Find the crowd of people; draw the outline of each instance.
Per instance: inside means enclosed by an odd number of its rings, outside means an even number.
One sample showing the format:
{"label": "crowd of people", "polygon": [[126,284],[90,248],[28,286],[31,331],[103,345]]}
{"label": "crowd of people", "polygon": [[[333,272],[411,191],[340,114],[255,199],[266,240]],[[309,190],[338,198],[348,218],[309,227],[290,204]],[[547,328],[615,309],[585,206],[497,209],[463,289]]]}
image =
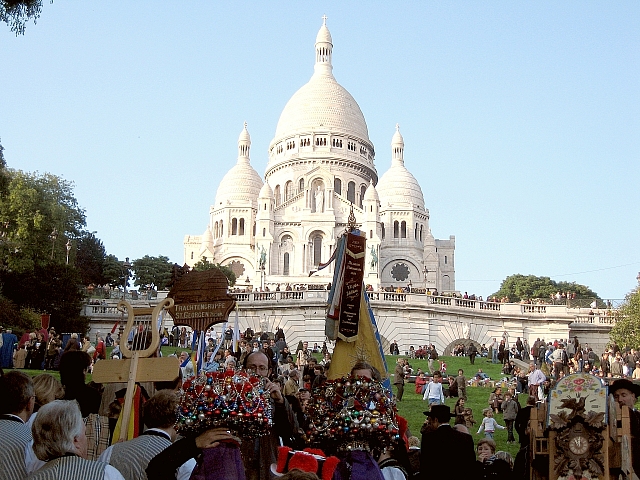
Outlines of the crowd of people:
{"label": "crowd of people", "polygon": [[[295,451],[303,449],[312,420],[308,415],[313,392],[325,382],[332,357],[326,344],[302,342],[290,349],[281,330],[273,337],[248,330],[235,350],[226,338],[226,331],[220,339],[207,338],[202,372],[247,371],[264,379],[262,387],[273,408],[273,427],[268,435],[254,439],[240,438],[235,431],[219,427],[196,436],[180,437],[176,427],[181,381],[194,375],[192,351],[176,351],[181,367],[174,382],[143,383],[140,388],[140,434],[123,443],[112,443],[123,403],[124,385],[86,383],[86,376],[93,364],[106,358],[106,341],[100,337],[94,346],[87,337],[73,336],[63,348],[55,331],[48,331],[49,339],[30,337],[25,352],[41,349],[41,344],[54,345],[55,355],[31,356],[25,365],[39,364],[60,370],[60,381],[46,372],[32,378],[16,369],[0,377],[0,435],[4,439],[0,455],[0,478],[42,480],[51,478],[122,479],[272,479],[281,456],[278,447],[283,445]],[[506,339],[494,340],[487,350],[487,360],[502,364],[502,381],[491,389],[481,420],[476,420],[467,404],[467,387],[494,382],[480,369],[468,377],[461,368],[453,375],[447,375],[446,363],[433,345],[418,346],[411,358],[397,358],[393,378],[397,401],[403,401],[405,381],[415,376],[415,391],[427,405],[421,443],[401,419],[399,440],[388,448],[368,452],[373,462],[336,470],[333,479],[402,480],[448,476],[454,464],[458,475],[474,479],[510,479],[523,469],[524,459],[498,451],[494,438],[496,430],[506,429],[509,443],[519,442],[522,450],[529,442],[526,427],[529,411],[545,399],[556,381],[574,371],[594,373],[616,380],[610,390],[619,404],[634,407],[640,388],[626,379],[640,372],[639,352],[633,349],[621,351],[613,342],[597,362],[592,350],[574,338],[547,342],[538,338],[531,347],[519,339],[511,346]],[[353,381],[364,379],[383,380],[379,371],[362,361],[352,369]],[[318,470],[277,473],[284,478],[318,479]],[[428,372],[411,366],[413,358],[428,359]],[[517,358],[531,363],[526,373],[516,362]],[[470,356],[474,352],[463,344],[459,354]],[[400,353],[396,341],[390,344],[390,354]],[[454,409],[444,404],[446,398],[456,398]],[[520,407],[518,395],[527,396],[526,407]],[[122,358],[117,355],[118,343],[114,341],[111,357]],[[471,432],[484,437],[475,443]],[[323,355],[319,362],[313,353]]]}

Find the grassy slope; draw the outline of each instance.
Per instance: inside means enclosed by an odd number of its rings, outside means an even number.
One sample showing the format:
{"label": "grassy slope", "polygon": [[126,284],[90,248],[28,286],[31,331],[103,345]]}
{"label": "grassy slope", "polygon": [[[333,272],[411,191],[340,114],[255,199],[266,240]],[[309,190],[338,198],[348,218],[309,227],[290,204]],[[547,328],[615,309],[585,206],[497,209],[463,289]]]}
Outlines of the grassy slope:
{"label": "grassy slope", "polygon": [[[420,429],[425,419],[423,412],[428,409],[427,402],[422,400],[422,396],[415,393],[415,384],[407,383],[404,391],[403,400],[398,403],[398,412],[408,420],[411,432],[420,438]],[[468,357],[441,357],[440,360],[446,361],[447,369],[447,375],[457,375],[457,369],[462,368],[467,379],[471,378],[481,367],[492,379],[497,380],[503,378],[500,374],[501,365],[495,365],[483,358],[477,357],[474,365],[470,365]],[[472,408],[474,418],[477,423],[471,431],[475,444],[479,439],[484,438],[484,433],[477,435],[476,433],[482,419],[482,410],[488,406],[488,399],[493,389],[480,387],[467,387],[467,400],[465,407]],[[518,444],[507,444],[507,430],[498,430],[494,436],[498,450],[508,451],[514,458],[519,448]],[[414,369],[419,368],[428,371],[428,360],[413,360],[409,362]],[[387,356],[388,367],[392,372],[398,357]],[[453,411],[457,398],[446,399],[445,403]],[[501,412],[494,417],[500,425],[505,426]],[[520,404],[524,405],[526,401],[526,395],[519,395]],[[513,435],[517,438],[515,431]]]}

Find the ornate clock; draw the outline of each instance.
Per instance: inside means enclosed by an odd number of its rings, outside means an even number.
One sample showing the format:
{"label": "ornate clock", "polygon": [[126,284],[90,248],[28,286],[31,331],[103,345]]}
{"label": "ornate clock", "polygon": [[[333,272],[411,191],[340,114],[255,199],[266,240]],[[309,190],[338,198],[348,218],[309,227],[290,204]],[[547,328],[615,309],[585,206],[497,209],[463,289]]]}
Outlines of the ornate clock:
{"label": "ornate clock", "polygon": [[574,455],[578,456],[582,456],[589,451],[589,440],[586,436],[578,435],[571,438],[568,443],[568,448]]}
{"label": "ornate clock", "polygon": [[602,432],[605,428],[607,401],[606,389],[599,378],[586,374],[576,374],[562,378],[549,396],[549,409],[548,424],[550,431],[555,432],[554,439],[555,445],[553,462],[557,479],[578,478],[596,478],[604,473],[603,438]]}

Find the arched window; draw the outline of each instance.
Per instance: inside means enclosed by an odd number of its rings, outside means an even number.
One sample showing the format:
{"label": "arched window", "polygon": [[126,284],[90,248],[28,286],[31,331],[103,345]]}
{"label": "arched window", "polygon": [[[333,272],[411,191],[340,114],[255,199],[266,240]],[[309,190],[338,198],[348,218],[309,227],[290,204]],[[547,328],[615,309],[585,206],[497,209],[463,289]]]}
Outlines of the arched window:
{"label": "arched window", "polygon": [[423,243],[423,225],[420,225],[419,239],[421,243],[422,241]]}
{"label": "arched window", "polygon": [[262,236],[265,237],[266,235],[266,228],[263,228]]}
{"label": "arched window", "polygon": [[370,232],[369,238],[372,239],[373,237],[373,232],[371,229]]}
{"label": "arched window", "polygon": [[360,199],[359,204],[360,202],[360,208],[364,207],[363,206],[363,202],[366,191],[366,187],[365,185],[361,185],[360,194]]}
{"label": "arched window", "polygon": [[355,182],[350,182],[348,183],[347,196],[347,200],[353,203],[355,203]]}
{"label": "arched window", "polygon": [[283,258],[283,275],[287,276],[290,275],[290,256],[288,252],[285,252]]}
{"label": "arched window", "polygon": [[444,260],[445,266],[448,262],[448,259],[446,255],[444,256]]}
{"label": "arched window", "polygon": [[215,222],[214,227],[214,238],[219,238],[219,229],[218,222]]}
{"label": "arched window", "polygon": [[285,201],[289,200],[292,197],[293,193],[293,185],[292,181],[287,181],[285,185]]}
{"label": "arched window", "polygon": [[281,202],[280,195],[280,187],[281,186],[277,185],[274,190],[274,195],[276,206],[279,206]]}
{"label": "arched window", "polygon": [[239,224],[239,235],[244,235],[245,233],[245,222],[244,218],[241,218]]}
{"label": "arched window", "polygon": [[406,221],[402,221],[401,224],[401,238],[407,238],[407,226]]}
{"label": "arched window", "polygon": [[334,179],[334,190],[338,195],[342,195],[342,183],[340,179],[336,177]]}
{"label": "arched window", "polygon": [[383,222],[381,225],[381,230],[382,240],[386,239],[385,238],[385,227]]}
{"label": "arched window", "polygon": [[194,258],[194,252],[191,252],[190,258],[193,260]]}
{"label": "arched window", "polygon": [[255,221],[253,224],[252,234],[254,238],[256,235],[256,230],[257,226]]}
{"label": "arched window", "polygon": [[221,219],[220,224],[220,237],[223,237],[224,234],[223,229],[223,222]]}
{"label": "arched window", "polygon": [[232,220],[232,228],[231,235],[237,235],[237,226],[238,228],[237,220],[238,219],[234,218]]}
{"label": "arched window", "polygon": [[302,177],[299,181],[298,188],[298,193],[300,193],[304,191],[304,180]]}
{"label": "arched window", "polygon": [[318,234],[318,235],[314,236],[312,240],[313,244],[313,263],[316,267],[317,266],[321,263],[322,243],[322,236]]}
{"label": "arched window", "polygon": [[265,212],[267,209],[267,205],[265,202],[264,207]]}
{"label": "arched window", "polygon": [[418,224],[415,225],[414,238],[416,240],[418,240]]}
{"label": "arched window", "polygon": [[394,226],[394,238],[399,238],[400,234],[399,233],[399,223],[398,221],[394,221],[393,228]]}

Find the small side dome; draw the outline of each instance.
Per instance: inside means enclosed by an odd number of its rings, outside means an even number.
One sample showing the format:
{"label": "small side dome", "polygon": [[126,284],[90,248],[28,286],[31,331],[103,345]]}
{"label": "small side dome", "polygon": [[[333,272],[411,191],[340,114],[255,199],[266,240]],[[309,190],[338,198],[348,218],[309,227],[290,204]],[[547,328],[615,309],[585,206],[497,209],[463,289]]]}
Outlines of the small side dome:
{"label": "small side dome", "polygon": [[207,226],[207,228],[203,234],[201,243],[202,247],[212,247],[214,242],[214,240],[212,232],[209,226]]}
{"label": "small side dome", "polygon": [[377,190],[381,201],[381,205],[383,209],[387,208],[410,207],[416,206],[423,210],[425,209],[424,198],[420,185],[412,174],[405,168],[403,155],[404,147],[404,141],[399,131],[399,126],[396,124],[396,131],[392,140],[392,160],[391,167],[380,179],[377,186]]}
{"label": "small side dome", "polygon": [[379,196],[377,191],[374,185],[372,180],[370,180],[370,183],[365,192],[364,196],[363,201],[374,201],[379,202]]}
{"label": "small side dome", "polygon": [[230,169],[221,181],[216,194],[214,208],[218,208],[223,207],[227,204],[232,204],[236,202],[255,202],[263,185],[261,177],[251,165],[249,156],[251,140],[245,122],[243,131],[241,133],[238,140],[238,157],[236,165]]}
{"label": "small side dome", "polygon": [[259,193],[259,198],[266,198],[273,199],[273,191],[268,182],[265,182],[261,189]]}

